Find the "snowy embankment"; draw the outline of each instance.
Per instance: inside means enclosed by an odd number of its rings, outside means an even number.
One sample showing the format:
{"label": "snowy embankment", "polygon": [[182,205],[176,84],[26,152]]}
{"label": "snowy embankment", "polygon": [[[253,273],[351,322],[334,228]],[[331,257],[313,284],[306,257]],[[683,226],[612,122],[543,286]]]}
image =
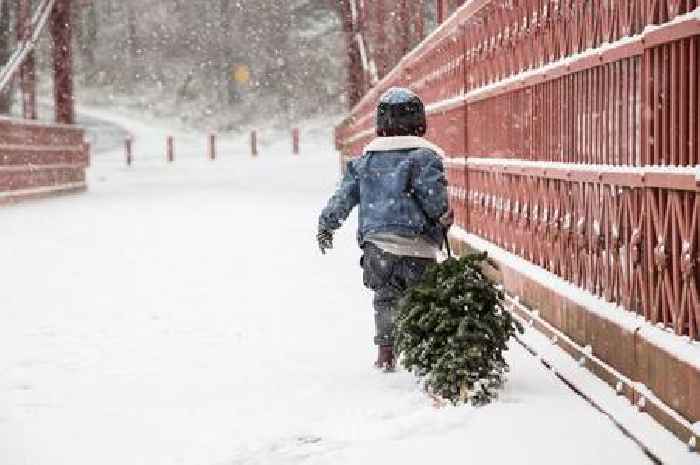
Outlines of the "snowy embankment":
{"label": "snowy embankment", "polygon": [[[314,241],[316,216],[336,182],[337,162],[328,128],[306,129],[302,157],[292,158],[287,137],[262,147],[259,159],[250,159],[244,139],[222,141],[217,162],[205,160],[205,135],[176,134],[176,163],[167,167],[163,156],[167,128],[136,123],[132,119],[93,110],[91,116],[121,124],[135,136],[135,165],[127,170],[120,150],[95,155],[90,173],[90,190],[86,194],[18,205],[0,210],[3,246],[0,250],[2,319],[0,327],[0,463],[4,465],[345,464],[453,462],[550,464],[645,463],[649,460],[605,418],[567,388],[516,343],[508,355],[513,371],[500,400],[490,406],[435,409],[408,373],[382,374],[373,369],[371,294],[362,288],[358,252],[354,240],[354,219],[337,237],[335,251],[323,257]],[[673,457],[689,464],[697,457],[679,452]]]}

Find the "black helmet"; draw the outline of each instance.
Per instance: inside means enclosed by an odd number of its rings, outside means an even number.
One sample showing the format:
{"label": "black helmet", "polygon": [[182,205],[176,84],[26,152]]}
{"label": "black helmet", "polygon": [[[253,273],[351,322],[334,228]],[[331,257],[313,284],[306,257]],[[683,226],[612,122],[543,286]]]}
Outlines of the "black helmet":
{"label": "black helmet", "polygon": [[417,136],[421,137],[425,135],[427,126],[424,106],[420,98],[413,92],[407,88],[393,87],[388,90],[380,99],[378,106],[376,122],[377,134],[380,137],[403,136]]}

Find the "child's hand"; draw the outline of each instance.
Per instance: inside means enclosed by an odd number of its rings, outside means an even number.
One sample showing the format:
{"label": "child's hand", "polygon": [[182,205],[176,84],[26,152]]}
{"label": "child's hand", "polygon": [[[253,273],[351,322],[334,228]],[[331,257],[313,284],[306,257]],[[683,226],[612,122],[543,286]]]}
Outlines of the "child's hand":
{"label": "child's hand", "polygon": [[320,250],[325,256],[326,250],[333,249],[333,232],[329,230],[320,229],[317,235],[317,239]]}

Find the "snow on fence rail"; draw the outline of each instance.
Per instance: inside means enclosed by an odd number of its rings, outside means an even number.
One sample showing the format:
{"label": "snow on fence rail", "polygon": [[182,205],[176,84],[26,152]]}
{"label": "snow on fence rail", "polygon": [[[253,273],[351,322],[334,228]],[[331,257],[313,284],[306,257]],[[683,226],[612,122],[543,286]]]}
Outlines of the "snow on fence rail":
{"label": "snow on fence rail", "polygon": [[[565,0],[561,1],[511,0],[474,0],[465,2],[444,24],[410,53],[359,102],[336,131],[336,143],[344,159],[357,156],[374,136],[374,113],[377,96],[393,85],[409,86],[425,99],[429,121],[428,138],[444,147],[449,157],[446,161],[452,203],[457,211],[457,225],[547,270],[579,288],[690,339],[700,340],[700,183],[697,175],[700,159],[700,0]],[[700,421],[700,397],[691,395],[692,408],[682,413],[694,421]],[[700,380],[696,370],[690,374],[691,386]]]}

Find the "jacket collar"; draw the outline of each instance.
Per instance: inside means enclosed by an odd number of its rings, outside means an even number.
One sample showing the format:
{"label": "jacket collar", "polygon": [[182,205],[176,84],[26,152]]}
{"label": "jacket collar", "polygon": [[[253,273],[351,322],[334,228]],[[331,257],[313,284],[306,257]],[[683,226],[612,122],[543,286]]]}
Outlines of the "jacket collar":
{"label": "jacket collar", "polygon": [[413,136],[396,136],[394,137],[377,137],[364,148],[364,153],[371,152],[382,152],[402,150],[422,148],[428,149],[433,151],[443,158],[444,152],[441,148],[425,139],[425,138]]}

